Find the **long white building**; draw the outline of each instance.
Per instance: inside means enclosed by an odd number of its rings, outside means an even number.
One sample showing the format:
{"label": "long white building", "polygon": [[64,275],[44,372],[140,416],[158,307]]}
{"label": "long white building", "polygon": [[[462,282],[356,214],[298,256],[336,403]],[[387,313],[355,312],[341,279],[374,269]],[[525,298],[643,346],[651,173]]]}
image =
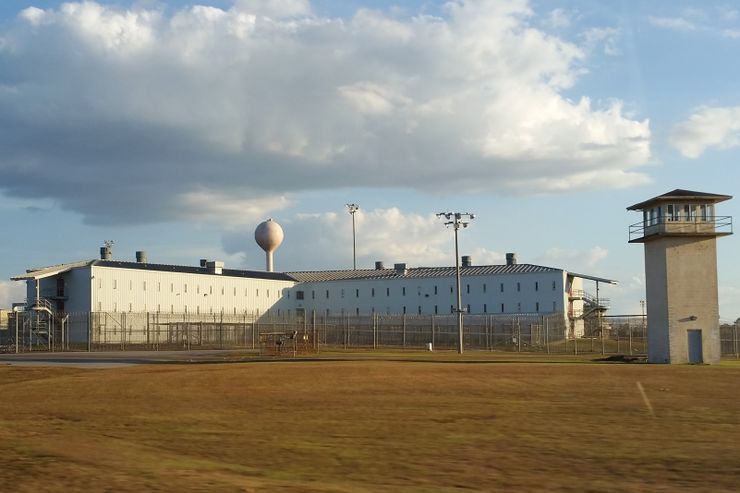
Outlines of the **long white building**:
{"label": "long white building", "polygon": [[[183,266],[149,263],[137,252],[137,262],[111,260],[101,248],[102,258],[33,269],[11,279],[28,282],[26,304],[29,308],[42,304],[49,310],[58,313],[88,312],[115,313],[121,312],[200,315],[213,314],[244,315],[254,319],[266,316],[304,317],[314,313],[323,316],[385,314],[451,314],[456,310],[455,267],[408,267],[404,264],[395,264],[393,268],[384,268],[379,261],[374,269],[290,272],[284,273],[230,269],[225,268],[222,262],[202,260],[198,266]],[[583,280],[614,283],[610,280],[569,272],[562,269],[529,264],[517,264],[514,254],[509,254],[505,265],[474,266],[468,257],[463,257],[461,272],[462,308],[468,314],[561,314],[571,334],[577,336],[583,334],[584,299]]]}

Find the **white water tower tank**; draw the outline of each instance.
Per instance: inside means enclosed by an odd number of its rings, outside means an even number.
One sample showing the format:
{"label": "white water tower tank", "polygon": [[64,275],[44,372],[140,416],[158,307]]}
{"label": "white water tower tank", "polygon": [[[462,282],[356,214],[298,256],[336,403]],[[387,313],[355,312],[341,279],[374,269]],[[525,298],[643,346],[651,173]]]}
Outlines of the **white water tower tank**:
{"label": "white water tower tank", "polygon": [[266,253],[266,269],[269,273],[273,271],[273,253],[280,245],[284,238],[283,228],[276,222],[271,219],[268,219],[259,224],[255,230],[255,239],[257,243]]}

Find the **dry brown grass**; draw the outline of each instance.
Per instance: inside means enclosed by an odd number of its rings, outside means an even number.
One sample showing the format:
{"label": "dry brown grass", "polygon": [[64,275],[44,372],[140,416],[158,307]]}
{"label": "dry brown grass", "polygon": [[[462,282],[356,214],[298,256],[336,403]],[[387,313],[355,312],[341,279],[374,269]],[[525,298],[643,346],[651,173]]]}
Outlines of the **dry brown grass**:
{"label": "dry brown grass", "polygon": [[[737,491],[740,477],[740,367],[659,367],[643,365],[589,364],[460,363],[385,361],[311,361],[192,365],[155,365],[106,370],[0,367],[0,491],[305,491],[309,492],[544,491]],[[636,385],[640,380],[656,413],[652,419]]]}

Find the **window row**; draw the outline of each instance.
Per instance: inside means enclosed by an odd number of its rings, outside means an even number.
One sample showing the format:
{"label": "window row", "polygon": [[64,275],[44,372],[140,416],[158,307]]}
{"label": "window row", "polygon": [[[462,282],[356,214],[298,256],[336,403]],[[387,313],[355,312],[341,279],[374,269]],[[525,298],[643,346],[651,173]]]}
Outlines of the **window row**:
{"label": "window row", "polygon": [[[182,291],[178,288],[176,292],[175,283],[165,283],[165,291],[169,286],[169,292],[175,294],[176,296],[181,294],[192,293],[193,286],[186,283],[182,284]],[[211,285],[202,289],[200,285],[195,285],[195,294],[203,294],[203,296],[214,295],[214,286]],[[279,298],[283,296],[283,290],[286,297],[290,298],[290,289],[272,289],[273,293]],[[233,287],[228,290],[230,295],[237,296],[242,292],[241,288]],[[264,289],[262,292],[266,298],[270,298],[271,294],[271,289]],[[129,279],[128,286],[128,291],[134,291],[134,282]],[[156,292],[162,292],[162,282],[156,282]],[[112,289],[118,289],[118,280],[112,279]],[[147,291],[148,285],[147,281],[142,281],[142,291]],[[250,296],[250,288],[244,288],[243,292],[243,296]],[[227,290],[223,285],[220,289],[220,294],[225,297]],[[260,288],[255,288],[254,293],[254,297],[260,297]],[[102,289],[103,285],[103,279],[98,279],[98,288]],[[218,294],[218,287],[216,291]]]}
{"label": "window row", "polygon": [[[379,288],[371,287],[369,291],[370,297],[380,296],[382,292],[385,297],[391,297],[391,287]],[[331,293],[329,289],[318,292],[318,296],[327,299],[331,299]],[[299,289],[296,293],[296,300],[304,300],[306,295],[305,291]],[[523,282],[517,282],[510,287],[518,292],[522,291]],[[417,296],[429,297],[431,293],[423,293],[422,287],[417,287]],[[476,288],[470,284],[466,284],[464,288],[466,294],[469,294]],[[540,291],[540,281],[534,281],[531,285],[534,291]],[[360,298],[361,288],[355,288],[353,293],[355,298]],[[343,288],[339,290],[339,297],[344,299],[347,291]],[[317,290],[311,290],[310,295],[310,299],[317,299]],[[551,291],[557,291],[557,281],[551,281]],[[407,287],[401,287],[400,296],[407,296]],[[484,283],[480,288],[482,293],[488,293],[487,284]],[[433,288],[433,295],[439,295],[439,286],[434,285]],[[499,283],[499,292],[505,292],[505,283]],[[454,285],[449,285],[449,294],[455,294],[455,289]]]}

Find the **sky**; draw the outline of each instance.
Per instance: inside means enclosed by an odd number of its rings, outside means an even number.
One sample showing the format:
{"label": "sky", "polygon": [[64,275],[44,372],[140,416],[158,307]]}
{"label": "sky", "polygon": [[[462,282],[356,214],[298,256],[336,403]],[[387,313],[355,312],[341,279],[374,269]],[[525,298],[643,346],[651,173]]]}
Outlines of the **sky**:
{"label": "sky", "polygon": [[[516,252],[520,261],[618,280],[600,294],[611,299],[613,314],[638,314],[645,295],[642,244],[628,244],[628,226],[641,218],[625,207],[677,188],[737,196],[740,172],[740,7],[733,1],[497,0],[414,1],[306,0],[203,0],[199,2],[143,0],[0,1],[0,205],[4,226],[0,250],[0,306],[23,300],[24,288],[8,278],[29,268],[96,257],[104,240],[114,240],[114,259],[133,260],[135,250],[146,250],[152,263],[197,265],[199,258],[220,259],[230,268],[264,269],[264,256],[254,242],[253,229],[265,218],[274,218],[284,229],[286,239],[275,255],[276,270],[344,269],[352,267],[352,223],[345,204],[357,203],[357,267],[370,269],[376,260],[419,266],[453,265],[453,235],[434,214],[443,211],[471,212],[477,216],[460,235],[460,250],[478,264],[502,263],[506,252]],[[718,239],[720,316],[724,321],[740,318],[740,272],[738,236]],[[717,214],[740,217],[740,197],[719,205]]]}

